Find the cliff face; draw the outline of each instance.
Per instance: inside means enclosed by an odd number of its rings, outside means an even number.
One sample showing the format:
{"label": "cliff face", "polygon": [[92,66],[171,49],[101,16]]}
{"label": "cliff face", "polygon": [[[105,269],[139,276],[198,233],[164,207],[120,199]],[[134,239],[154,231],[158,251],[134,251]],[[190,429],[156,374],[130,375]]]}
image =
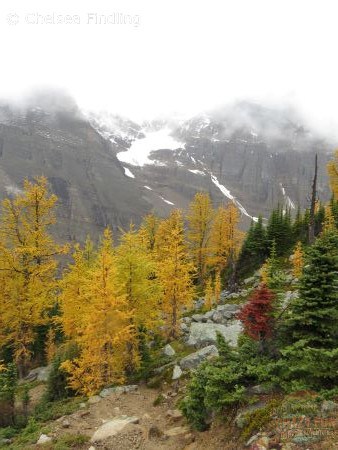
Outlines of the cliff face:
{"label": "cliff face", "polygon": [[0,196],[11,195],[19,189],[24,178],[43,174],[48,177],[52,189],[59,198],[57,234],[63,239],[84,239],[87,233],[95,234],[109,224],[115,228],[128,225],[131,220],[138,220],[141,215],[151,207],[125,175],[121,165],[111,148],[111,144],[100,136],[85,119],[74,112],[55,111],[50,113],[36,108],[25,111],[13,111],[3,108],[1,112],[0,127]]}
{"label": "cliff face", "polygon": [[235,201],[242,212],[243,226],[247,226],[251,218],[261,214],[266,217],[278,202],[292,208],[307,206],[313,170],[315,152],[319,152],[319,196],[323,200],[330,198],[325,166],[333,147],[303,128],[292,113],[269,110],[255,105],[245,104],[184,120],[172,119],[140,124],[109,114],[83,114],[70,99],[64,98],[52,103],[44,98],[22,109],[1,105],[0,110],[0,197],[13,194],[20,189],[23,178],[43,174],[49,178],[52,190],[59,196],[57,235],[66,240],[83,240],[88,232],[95,237],[108,224],[116,231],[119,227],[127,227],[131,221],[138,223],[143,215],[153,210],[161,215],[167,215],[173,207],[185,208],[197,190],[207,190],[216,203]]}

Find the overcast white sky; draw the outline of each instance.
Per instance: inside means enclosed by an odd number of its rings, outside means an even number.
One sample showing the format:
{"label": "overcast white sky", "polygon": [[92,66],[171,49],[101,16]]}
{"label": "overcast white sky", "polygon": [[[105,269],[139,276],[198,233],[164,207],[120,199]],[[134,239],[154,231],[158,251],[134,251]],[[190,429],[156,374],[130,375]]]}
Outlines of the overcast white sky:
{"label": "overcast white sky", "polygon": [[[258,101],[292,101],[315,122],[326,128],[338,126],[338,97],[337,30],[338,2],[334,0],[253,0],[191,1],[187,0],[83,1],[31,1],[0,0],[1,67],[0,72],[0,96],[19,96],[36,86],[59,86],[67,88],[82,106],[95,109],[103,108],[131,116],[148,116],[159,113],[180,112],[189,114],[236,99],[249,98]],[[93,14],[104,15],[108,22],[124,20],[130,19],[134,24],[99,23]],[[72,24],[49,24],[44,22],[61,20],[76,22]],[[47,14],[54,14],[53,18],[48,18]]]}

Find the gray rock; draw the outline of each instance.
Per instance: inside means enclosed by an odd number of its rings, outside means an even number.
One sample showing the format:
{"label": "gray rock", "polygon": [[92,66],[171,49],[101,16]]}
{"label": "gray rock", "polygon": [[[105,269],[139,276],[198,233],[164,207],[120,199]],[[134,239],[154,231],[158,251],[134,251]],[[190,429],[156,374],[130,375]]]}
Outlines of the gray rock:
{"label": "gray rock", "polygon": [[[120,394],[125,393],[136,391],[138,389],[138,385],[126,385],[124,386],[119,386],[115,387],[105,388],[100,392],[99,396],[103,398],[104,398],[116,393],[116,394]],[[88,402],[90,400],[89,398]]]}
{"label": "gray rock", "polygon": [[52,441],[52,438],[48,436],[45,434],[41,434],[36,444],[38,445],[42,445],[44,444]]}
{"label": "gray rock", "polygon": [[324,400],[321,407],[322,412],[326,412],[324,413],[331,412],[337,410],[338,412],[338,403],[335,402],[330,400]]}
{"label": "gray rock", "polygon": [[88,403],[91,404],[95,404],[101,401],[101,397],[99,395],[95,395],[88,398]]}
{"label": "gray rock", "polygon": [[127,416],[119,416],[105,423],[98,428],[93,435],[90,442],[98,442],[106,439],[112,436],[116,435],[125,428],[125,426],[131,423],[136,424],[139,422],[139,418],[134,416],[129,417]]}
{"label": "gray rock", "polygon": [[202,322],[203,320],[203,316],[204,318],[203,314],[195,314],[191,316],[193,322]]}
{"label": "gray rock", "polygon": [[241,309],[241,307],[240,305],[230,304],[226,304],[222,305],[218,305],[216,309],[219,311],[226,312],[231,312],[235,314],[237,312]]}
{"label": "gray rock", "polygon": [[64,419],[61,424],[63,428],[69,428],[70,426],[70,421],[68,419]]}
{"label": "gray rock", "polygon": [[204,298],[201,298],[197,299],[194,303],[195,309],[200,309],[204,306],[205,302]]}
{"label": "gray rock", "polygon": [[32,370],[31,370],[25,378],[24,381],[28,381],[27,382],[36,380],[46,382],[48,379],[51,369],[51,365],[47,365],[49,366],[39,367]]}
{"label": "gray rock", "polygon": [[189,336],[187,341],[187,345],[192,346],[199,348],[212,344],[215,344],[217,341],[217,332],[221,333],[225,340],[229,342],[233,346],[237,346],[237,340],[239,335],[242,330],[241,322],[235,319],[230,325],[203,323],[193,323],[191,324]]}
{"label": "gray rock", "polygon": [[189,325],[192,321],[191,317],[183,317],[182,320],[185,324]]}
{"label": "gray rock", "polygon": [[171,357],[175,355],[176,353],[172,346],[169,344],[167,344],[163,349],[163,354],[166,356]]}
{"label": "gray rock", "polygon": [[172,380],[176,380],[180,378],[181,377],[183,373],[180,367],[181,366],[176,365],[173,370]]}
{"label": "gray rock", "polygon": [[180,361],[180,367],[184,370],[188,370],[195,369],[199,364],[205,360],[219,355],[217,347],[214,345],[209,345],[211,346],[204,347],[204,348],[185,357]]}
{"label": "gray rock", "polygon": [[204,319],[209,320],[207,319],[211,319],[215,311],[216,310],[211,309],[213,310],[207,311],[204,315]]}
{"label": "gray rock", "polygon": [[240,294],[238,293],[232,293],[228,295],[227,299],[238,299],[240,296]]}
{"label": "gray rock", "polygon": [[189,326],[185,323],[181,323],[180,326],[182,332],[185,333],[189,332]]}
{"label": "gray rock", "polygon": [[255,282],[255,278],[253,275],[252,277],[246,278],[243,283],[244,283],[244,285],[254,284],[253,283]]}
{"label": "gray rock", "polygon": [[215,323],[219,323],[217,324],[224,323],[226,320],[223,314],[219,311],[215,311],[212,316],[212,321]]}

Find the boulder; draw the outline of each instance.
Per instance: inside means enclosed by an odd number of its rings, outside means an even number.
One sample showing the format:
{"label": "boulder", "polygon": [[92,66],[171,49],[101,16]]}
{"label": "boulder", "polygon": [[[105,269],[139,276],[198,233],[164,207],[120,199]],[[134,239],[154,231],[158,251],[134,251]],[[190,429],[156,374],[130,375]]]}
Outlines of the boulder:
{"label": "boulder", "polygon": [[204,315],[202,314],[195,314],[191,316],[192,321],[195,322],[202,322],[204,317]]}
{"label": "boulder", "polygon": [[51,365],[47,366],[39,367],[32,370],[31,370],[25,378],[24,381],[30,382],[31,381],[36,381],[34,380],[46,382],[48,379],[51,369]]}
{"label": "boulder", "polygon": [[163,349],[163,354],[168,357],[171,357],[175,355],[176,353],[172,346],[169,344],[167,344]]}
{"label": "boulder", "polygon": [[45,434],[41,434],[36,444],[38,445],[42,445],[48,443],[52,441],[52,438],[50,437]]}
{"label": "boulder", "polygon": [[127,417],[129,416],[120,416],[106,422],[102,425],[96,430],[91,438],[90,442],[92,443],[101,441],[116,435],[121,431],[129,424],[137,424],[140,419],[134,416]]}
{"label": "boulder", "polygon": [[213,310],[207,311],[204,315],[204,319],[207,320],[211,319],[213,315],[215,312],[215,310],[211,309]]}
{"label": "boulder", "polygon": [[181,377],[183,373],[180,367],[181,366],[175,365],[174,369],[173,370],[172,380],[176,380],[180,378]]}
{"label": "boulder", "polygon": [[183,317],[182,320],[182,322],[188,325],[190,325],[190,324],[192,321],[191,317]]}
{"label": "boulder", "polygon": [[182,332],[185,333],[189,332],[189,326],[185,323],[181,323],[180,326]]}
{"label": "boulder", "polygon": [[230,304],[226,304],[222,305],[218,305],[216,309],[218,310],[216,311],[221,311],[225,313],[225,312],[229,313],[233,313],[234,314],[238,312],[241,308],[241,306],[240,305]]}
{"label": "boulder", "polygon": [[204,347],[204,348],[185,357],[180,361],[180,367],[184,370],[189,370],[194,369],[201,363],[207,359],[214,357],[219,355],[217,347],[214,345],[209,345],[211,346]]}
{"label": "boulder", "polygon": [[119,386],[115,387],[105,388],[100,392],[99,396],[103,398],[104,398],[116,393],[116,394],[120,394],[125,393],[136,391],[138,389],[138,385],[126,385],[124,386]]}
{"label": "boulder", "polygon": [[204,298],[201,298],[197,299],[194,303],[195,310],[196,309],[201,309],[204,305],[205,301]]}
{"label": "boulder", "polygon": [[217,332],[221,333],[222,336],[233,346],[237,346],[237,340],[239,335],[242,330],[241,322],[237,320],[228,325],[205,323],[191,323],[190,331],[187,342],[187,345],[194,346],[197,348],[201,348],[211,344],[215,344],[217,341]]}

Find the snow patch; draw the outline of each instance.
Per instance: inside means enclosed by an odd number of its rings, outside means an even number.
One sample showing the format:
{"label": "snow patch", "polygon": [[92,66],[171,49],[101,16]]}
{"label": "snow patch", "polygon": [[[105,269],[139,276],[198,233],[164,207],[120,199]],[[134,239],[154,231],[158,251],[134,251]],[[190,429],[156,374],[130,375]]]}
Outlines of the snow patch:
{"label": "snow patch", "polygon": [[6,193],[9,195],[16,195],[14,196],[21,194],[23,191],[21,189],[14,185],[9,185],[5,186]]}
{"label": "snow patch", "polygon": [[146,134],[145,138],[133,140],[129,150],[117,153],[117,156],[120,161],[126,163],[136,166],[153,165],[164,165],[159,162],[149,159],[151,152],[164,149],[175,150],[182,147],[184,145],[172,137],[168,128],[163,129],[158,131],[145,133]]}
{"label": "snow patch", "polygon": [[190,169],[188,169],[188,171],[194,174],[196,174],[200,175],[205,176],[205,173],[203,171],[195,169],[194,170]]}
{"label": "snow patch", "polygon": [[128,169],[128,168],[124,167],[123,166],[124,170],[126,176],[131,178],[135,178],[134,174]]}
{"label": "snow patch", "polygon": [[174,203],[169,201],[170,200],[168,200],[161,196],[159,196],[164,202],[170,205],[174,205]]}
{"label": "snow patch", "polygon": [[293,209],[295,209],[295,205],[293,201],[291,199],[286,193],[286,191],[282,183],[279,183],[283,196],[285,200],[285,203],[286,207]]}
{"label": "snow patch", "polygon": [[214,183],[223,194],[225,196],[228,198],[238,207],[242,214],[252,219],[253,221],[258,222],[258,218],[256,217],[251,216],[246,210],[241,203],[236,200],[235,198],[225,186],[220,183],[219,182],[217,178],[212,174],[211,175],[210,173],[212,182]]}
{"label": "snow patch", "polygon": [[145,188],[148,190],[152,191],[152,188],[148,186],[144,185],[144,189]]}

